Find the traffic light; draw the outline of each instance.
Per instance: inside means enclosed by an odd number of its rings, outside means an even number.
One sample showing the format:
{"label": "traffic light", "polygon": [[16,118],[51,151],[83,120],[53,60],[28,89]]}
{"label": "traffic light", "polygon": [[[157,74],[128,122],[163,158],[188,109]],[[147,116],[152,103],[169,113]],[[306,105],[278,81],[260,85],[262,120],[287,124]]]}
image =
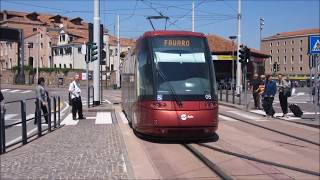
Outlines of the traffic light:
{"label": "traffic light", "polygon": [[92,43],[91,50],[91,62],[92,62],[98,59],[98,47],[96,43]]}
{"label": "traffic light", "polygon": [[273,72],[279,72],[280,70],[280,63],[279,65],[276,61],[273,65]]}
{"label": "traffic light", "polygon": [[241,45],[240,47],[239,54],[240,60],[239,58],[240,63],[247,64],[250,62],[250,55],[251,57],[250,49],[245,46]]}
{"label": "traffic light", "polygon": [[276,64],[276,72],[279,72],[280,70],[280,64]]}

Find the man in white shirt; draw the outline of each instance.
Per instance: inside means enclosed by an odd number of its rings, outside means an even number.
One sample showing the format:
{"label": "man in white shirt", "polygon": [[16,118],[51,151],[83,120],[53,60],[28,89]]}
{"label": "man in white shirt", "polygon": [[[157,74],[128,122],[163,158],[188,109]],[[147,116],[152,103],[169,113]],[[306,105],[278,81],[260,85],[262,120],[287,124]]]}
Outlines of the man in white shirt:
{"label": "man in white shirt", "polygon": [[71,96],[72,102],[72,110],[73,120],[76,120],[76,115],[78,112],[78,119],[85,119],[85,118],[82,113],[82,109],[81,92],[79,80],[80,79],[78,74],[76,74],[74,78],[74,81],[70,83],[69,87],[69,91]]}

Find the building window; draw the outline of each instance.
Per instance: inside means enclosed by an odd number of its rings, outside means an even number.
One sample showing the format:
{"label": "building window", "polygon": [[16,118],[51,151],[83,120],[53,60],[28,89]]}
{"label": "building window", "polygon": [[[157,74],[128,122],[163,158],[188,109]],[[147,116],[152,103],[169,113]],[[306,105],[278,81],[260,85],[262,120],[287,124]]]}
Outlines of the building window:
{"label": "building window", "polygon": [[291,71],[294,71],[294,67],[293,68],[292,66]]}
{"label": "building window", "polygon": [[61,63],[59,63],[59,68],[61,68]]}
{"label": "building window", "polygon": [[270,57],[270,64],[272,64],[272,57]]}
{"label": "building window", "polygon": [[33,28],[33,32],[37,31],[37,28]]}
{"label": "building window", "polygon": [[40,34],[40,38],[43,38],[43,34]]}
{"label": "building window", "polygon": [[286,41],[284,41],[284,45],[286,45]]}
{"label": "building window", "polygon": [[300,71],[302,71],[302,69],[304,68],[300,67]]}
{"label": "building window", "polygon": [[65,35],[62,35],[62,41],[65,42]]}
{"label": "building window", "polygon": [[300,49],[301,53],[303,50],[303,48],[301,46]]}
{"label": "building window", "polygon": [[114,65],[112,63],[111,65],[111,71],[115,70],[114,69]]}
{"label": "building window", "polygon": [[270,54],[274,53],[273,52],[273,50],[270,50]]}
{"label": "building window", "polygon": [[52,44],[50,40],[49,42],[49,46],[50,48]]}
{"label": "building window", "polygon": [[64,68],[66,68],[66,64],[64,64]]}
{"label": "building window", "polygon": [[54,66],[55,69],[57,67],[55,63]]}
{"label": "building window", "polygon": [[12,68],[12,58],[10,58],[10,68]]}
{"label": "building window", "polygon": [[300,40],[300,44],[302,45],[303,41],[304,40]]}
{"label": "building window", "polygon": [[40,44],[42,50],[43,47],[43,43]]}
{"label": "building window", "polygon": [[63,48],[60,48],[60,55],[63,55]]}
{"label": "building window", "polygon": [[291,64],[293,64],[294,60],[294,56],[291,56]]}
{"label": "building window", "polygon": [[302,63],[303,61],[303,56],[301,54],[299,57],[299,62]]}
{"label": "building window", "polygon": [[272,45],[274,44],[270,43],[270,47],[272,47]]}
{"label": "building window", "polygon": [[277,58],[277,61],[279,64],[280,60],[279,55]]}
{"label": "building window", "polygon": [[83,48],[79,47],[78,48],[78,54],[82,53],[81,52],[81,49]]}
{"label": "building window", "polygon": [[288,63],[287,62],[287,59],[285,55],[284,57],[284,64]]}
{"label": "building window", "polygon": [[284,71],[286,71],[286,67],[284,67]]}
{"label": "building window", "polygon": [[294,44],[294,40],[293,41],[292,39],[291,44]]}
{"label": "building window", "polygon": [[70,69],[72,69],[72,64],[69,64]]}
{"label": "building window", "polygon": [[277,51],[278,54],[280,52],[278,48]]}
{"label": "building window", "polygon": [[284,49],[283,52],[286,53],[286,49]]}
{"label": "building window", "polygon": [[291,52],[294,52],[294,48],[293,49],[292,47]]}

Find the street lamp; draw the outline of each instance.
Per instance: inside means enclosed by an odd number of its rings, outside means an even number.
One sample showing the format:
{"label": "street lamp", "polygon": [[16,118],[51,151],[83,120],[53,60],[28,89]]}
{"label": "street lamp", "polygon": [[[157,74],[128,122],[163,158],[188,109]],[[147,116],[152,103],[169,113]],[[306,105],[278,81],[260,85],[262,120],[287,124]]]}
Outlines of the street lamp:
{"label": "street lamp", "polygon": [[232,41],[232,72],[231,83],[231,87],[233,91],[234,79],[234,65],[235,57],[234,59],[235,55],[234,56],[235,48],[235,44],[234,42],[237,37],[238,36],[229,36],[229,39],[233,40]]}
{"label": "street lamp", "polygon": [[259,27],[260,31],[260,51],[261,49],[261,44],[262,36],[262,32],[264,24],[264,18],[260,18],[260,29]]}

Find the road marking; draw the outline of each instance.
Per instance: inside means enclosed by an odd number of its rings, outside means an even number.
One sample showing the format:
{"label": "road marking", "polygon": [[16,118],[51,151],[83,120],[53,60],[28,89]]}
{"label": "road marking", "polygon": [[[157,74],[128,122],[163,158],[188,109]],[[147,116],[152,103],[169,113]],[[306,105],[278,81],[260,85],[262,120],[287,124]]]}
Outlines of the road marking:
{"label": "road marking", "polygon": [[232,111],[226,111],[237,115],[238,115],[251,120],[258,121],[268,121],[270,120],[263,119],[259,119],[259,117],[255,116],[251,116],[247,114],[242,113],[244,112]]}
{"label": "road marking", "polygon": [[19,114],[5,114],[5,120],[17,120],[15,119],[11,119],[14,117],[18,115]]}
{"label": "road marking", "polygon": [[1,92],[6,92],[7,91],[11,89],[2,89]]}
{"label": "road marking", "polygon": [[112,124],[112,120],[111,113],[109,112],[97,112],[95,124]]}
{"label": "road marking", "polygon": [[71,114],[67,115],[67,116],[61,123],[61,125],[77,125],[79,121],[80,120],[73,120],[72,118],[72,114]]}
{"label": "road marking", "polygon": [[232,118],[219,114],[218,117],[219,115],[219,119],[220,118],[227,121],[233,121],[231,122],[238,121],[236,119]]}
{"label": "road marking", "polygon": [[296,95],[298,96],[303,95],[305,95],[305,92],[298,92]]}
{"label": "road marking", "polygon": [[[18,142],[22,140],[22,136],[20,136],[6,143],[6,146],[8,146],[17,142]],[[29,131],[28,130],[27,137],[29,137],[29,135],[38,130],[36,129],[38,128],[35,128],[33,129]]]}
{"label": "road marking", "polygon": [[128,120],[123,112],[120,112],[118,113],[121,119],[124,124],[128,124]]}
{"label": "road marking", "polygon": [[86,117],[86,119],[96,119],[96,117]]}
{"label": "road marking", "polygon": [[109,100],[105,99],[104,100],[110,104],[112,104]]}
{"label": "road marking", "polygon": [[[30,114],[26,116],[26,120],[33,118],[34,118],[35,115],[34,114]],[[14,126],[22,126],[22,123],[18,124]],[[33,121],[31,120],[29,121],[27,121],[27,123],[31,121]],[[21,123],[21,120],[20,121]]]}
{"label": "road marking", "polygon": [[23,93],[23,94],[31,92],[33,90],[27,90],[19,93]]}
{"label": "road marking", "polygon": [[11,92],[12,93],[21,91],[19,90],[13,90],[9,92]]}

